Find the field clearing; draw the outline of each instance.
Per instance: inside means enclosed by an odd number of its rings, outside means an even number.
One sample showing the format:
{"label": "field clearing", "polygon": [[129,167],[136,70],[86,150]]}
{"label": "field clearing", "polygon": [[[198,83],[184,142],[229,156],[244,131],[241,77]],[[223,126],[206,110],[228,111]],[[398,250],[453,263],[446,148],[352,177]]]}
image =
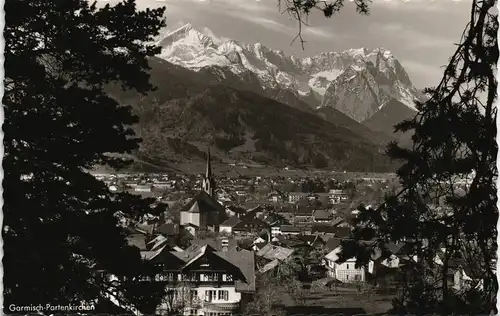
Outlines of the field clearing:
{"label": "field clearing", "polygon": [[280,299],[280,304],[286,310],[289,315],[294,314],[323,314],[334,315],[342,312],[345,316],[360,314],[375,314],[386,313],[391,307],[391,301],[393,296],[367,292],[363,293],[358,293],[353,287],[342,287],[338,286],[337,290],[319,289],[304,289],[305,295],[305,299],[303,304],[297,304],[284,288],[280,287],[276,289],[276,294]]}

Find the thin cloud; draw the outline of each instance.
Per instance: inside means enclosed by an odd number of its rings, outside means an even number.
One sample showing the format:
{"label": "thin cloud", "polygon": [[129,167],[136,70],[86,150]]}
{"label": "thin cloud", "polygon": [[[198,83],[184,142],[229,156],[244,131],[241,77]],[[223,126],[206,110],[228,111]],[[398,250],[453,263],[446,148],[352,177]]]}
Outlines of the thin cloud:
{"label": "thin cloud", "polygon": [[[166,6],[167,26],[171,31],[189,22],[201,32],[212,37],[212,29],[218,39],[223,36],[248,44],[259,42],[271,48],[284,50],[285,54],[303,57],[330,51],[342,51],[349,48],[366,47],[384,47],[394,52],[397,59],[401,61],[416,86],[421,87],[435,85],[442,75],[441,65],[447,63],[447,59],[456,49],[454,43],[458,42],[463,28],[469,19],[471,0],[463,0],[456,2],[449,0],[372,0],[370,16],[361,16],[355,12],[353,2],[347,1],[345,7],[331,19],[326,19],[316,10],[310,17],[309,21],[315,25],[302,27],[302,34],[306,43],[304,51],[298,43],[290,45],[298,30],[298,23],[286,14],[282,14],[277,6],[278,0],[212,0],[208,1],[190,0],[136,0],[139,8]],[[97,0],[101,3],[115,3],[119,0]]]}
{"label": "thin cloud", "polygon": [[224,42],[228,41],[231,39],[224,37],[215,35],[209,28],[205,27],[200,32],[208,36],[212,39],[215,44],[220,44]]}
{"label": "thin cloud", "polygon": [[430,0],[416,0],[400,1],[382,0],[380,1],[374,1],[371,5],[378,7],[382,7],[385,9],[403,11],[433,12],[445,12],[449,13],[450,11],[459,10],[459,11],[470,7],[473,1],[450,0],[446,1]]}
{"label": "thin cloud", "polygon": [[211,1],[203,0],[135,0],[139,3],[148,3],[156,1],[160,3],[174,5],[180,7],[184,6],[188,7],[190,6],[197,5],[211,11],[222,10],[239,11],[243,14],[248,14],[248,12],[268,12],[272,10],[272,9],[276,10],[276,6],[270,6],[268,1],[242,0],[209,0]]}
{"label": "thin cloud", "polygon": [[[243,16],[239,18],[251,23],[252,23],[270,30],[282,33],[291,36],[299,31],[297,25],[287,25],[276,21],[272,19],[260,16]],[[306,26],[302,28],[302,33],[303,37],[310,37],[327,38],[331,39],[336,37],[334,33],[330,31],[321,28],[317,28],[310,26]]]}
{"label": "thin cloud", "polygon": [[307,35],[323,38],[334,38],[338,37],[337,35],[330,30],[326,30],[321,28],[316,28],[311,26],[307,26],[303,31],[304,36],[309,36]]}
{"label": "thin cloud", "polygon": [[283,33],[289,33],[292,29],[291,27],[278,22],[272,19],[267,18],[258,16],[242,15],[244,16],[238,17],[246,21],[260,26],[265,28]]}
{"label": "thin cloud", "polygon": [[438,36],[434,36],[430,34],[426,34],[406,27],[400,24],[395,23],[377,24],[372,24],[371,32],[377,33],[382,32],[389,34],[394,38],[396,38],[404,42],[404,49],[416,49],[441,48],[449,48],[453,46],[453,42],[448,38]]}
{"label": "thin cloud", "polygon": [[409,74],[414,82],[416,78],[420,82],[425,82],[425,87],[429,87],[436,86],[439,82],[444,72],[444,64],[435,66],[431,65],[427,62],[421,62],[413,60],[403,59],[399,59],[400,63]]}

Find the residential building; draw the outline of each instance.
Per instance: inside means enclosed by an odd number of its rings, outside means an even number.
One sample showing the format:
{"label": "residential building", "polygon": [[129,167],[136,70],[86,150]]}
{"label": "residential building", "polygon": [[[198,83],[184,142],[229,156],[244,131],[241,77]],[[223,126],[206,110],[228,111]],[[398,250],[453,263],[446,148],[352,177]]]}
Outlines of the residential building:
{"label": "residential building", "polygon": [[332,222],[333,214],[327,210],[319,209],[313,211],[313,221],[316,223],[328,223]]}
{"label": "residential building", "polygon": [[275,225],[271,226],[271,236],[273,237],[278,235],[281,234],[281,226],[279,225],[273,226]]}
{"label": "residential building", "polygon": [[280,234],[287,235],[298,235],[302,233],[302,229],[299,227],[291,225],[281,225],[280,230]]}
{"label": "residential building", "polygon": [[340,238],[345,238],[349,237],[351,231],[350,227],[335,226],[323,224],[316,224],[312,226],[311,231],[314,234],[318,234],[334,236]]}
{"label": "residential building", "polygon": [[134,191],[137,192],[152,192],[152,186],[150,185],[138,185],[134,187]]}
{"label": "residential building", "polygon": [[246,210],[245,214],[243,216],[245,217],[254,218],[262,216],[262,214],[264,214],[266,210],[260,205],[257,205]]}
{"label": "residential building", "polygon": [[212,238],[196,239],[191,240],[191,246],[185,251],[190,251],[190,249],[196,249],[201,247],[207,245],[216,250],[217,251],[228,251],[237,250],[238,246],[237,240],[233,238],[221,237],[216,237]]}
{"label": "residential building", "polygon": [[288,196],[289,200],[289,203],[296,203],[302,200],[306,199],[309,194],[310,193],[298,192],[290,192]]}
{"label": "residential building", "polygon": [[169,251],[151,252],[143,253],[143,257],[163,268],[163,273],[156,276],[154,281],[164,283],[168,292],[163,304],[159,307],[159,311],[171,311],[180,312],[185,315],[207,316],[220,315],[233,315],[240,312],[241,308],[255,292],[255,261],[253,252],[245,250],[217,251],[211,247],[207,245],[199,247],[194,246],[183,252]]}
{"label": "residential building", "polygon": [[262,264],[258,265],[259,273],[264,273],[269,271],[275,268],[281,262],[287,261],[287,260],[291,259],[294,252],[294,250],[278,246],[269,243],[256,252],[257,257]]}
{"label": "residential building", "polygon": [[274,192],[268,195],[268,201],[274,203],[278,203],[283,201],[283,197],[278,193]]}
{"label": "residential building", "polygon": [[345,193],[341,190],[330,190],[329,193],[329,200],[331,204],[336,204],[347,201],[349,199],[347,193]]}
{"label": "residential building", "polygon": [[268,243],[268,244],[258,251],[256,255],[259,257],[262,257],[269,260],[274,260],[276,259],[280,261],[284,261],[288,258],[293,254],[294,250],[274,245],[270,243]]}
{"label": "residential building", "polygon": [[264,231],[270,232],[270,226],[265,222],[257,218],[250,218],[246,217],[248,218],[243,218],[233,227],[232,232],[236,234],[256,234],[260,233]]}
{"label": "residential building", "polygon": [[219,228],[219,232],[224,233],[232,234],[233,232],[233,228],[242,221],[241,219],[235,216],[231,217],[222,223]]}
{"label": "residential building", "polygon": [[240,217],[245,215],[246,214],[246,210],[244,208],[236,206],[230,206],[226,208],[226,213],[231,217],[235,216],[236,217]]}
{"label": "residential building", "polygon": [[174,223],[166,223],[159,225],[156,230],[156,232],[165,236],[175,236],[179,234],[179,229],[180,231],[179,225]]}
{"label": "residential building", "polygon": [[300,207],[295,210],[294,211],[293,221],[296,223],[309,223],[313,221],[313,209],[308,207]]}
{"label": "residential building", "polygon": [[351,258],[342,263],[338,263],[339,256],[338,256],[341,251],[341,245],[330,252],[325,256],[325,264],[328,270],[327,274],[331,277],[333,277],[342,282],[347,283],[360,281],[361,282],[365,282],[365,271],[364,267],[356,268],[356,258]]}

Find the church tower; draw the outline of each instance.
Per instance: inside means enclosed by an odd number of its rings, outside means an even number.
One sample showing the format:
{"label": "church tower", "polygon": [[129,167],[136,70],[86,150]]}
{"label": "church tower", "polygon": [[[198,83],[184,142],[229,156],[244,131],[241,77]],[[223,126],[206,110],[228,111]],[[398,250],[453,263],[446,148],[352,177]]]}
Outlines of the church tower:
{"label": "church tower", "polygon": [[208,148],[207,155],[206,172],[202,182],[202,190],[206,192],[208,195],[213,196],[213,195],[215,188],[215,182],[212,176],[211,163],[210,148]]}

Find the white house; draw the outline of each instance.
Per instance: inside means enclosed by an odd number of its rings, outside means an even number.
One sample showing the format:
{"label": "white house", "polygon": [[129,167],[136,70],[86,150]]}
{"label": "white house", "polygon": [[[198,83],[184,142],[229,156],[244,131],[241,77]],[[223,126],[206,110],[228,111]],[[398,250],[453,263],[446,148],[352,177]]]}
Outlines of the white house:
{"label": "white house", "polygon": [[135,192],[152,192],[152,186],[150,185],[137,185],[134,189]]}
{"label": "white house", "polygon": [[242,221],[237,217],[235,216],[233,217],[231,217],[221,224],[220,224],[219,228],[219,232],[231,234],[232,232],[233,227]]}
{"label": "white house", "polygon": [[359,268],[355,268],[356,258],[352,258],[348,260],[343,263],[336,263],[339,258],[338,254],[341,252],[341,245],[333,250],[324,257],[326,265],[328,270],[327,274],[331,277],[333,277],[342,282],[348,283],[358,281],[365,282],[365,270],[363,267]]}
{"label": "white house", "polygon": [[281,226],[272,226],[271,229],[271,236],[274,237],[281,234]]}

